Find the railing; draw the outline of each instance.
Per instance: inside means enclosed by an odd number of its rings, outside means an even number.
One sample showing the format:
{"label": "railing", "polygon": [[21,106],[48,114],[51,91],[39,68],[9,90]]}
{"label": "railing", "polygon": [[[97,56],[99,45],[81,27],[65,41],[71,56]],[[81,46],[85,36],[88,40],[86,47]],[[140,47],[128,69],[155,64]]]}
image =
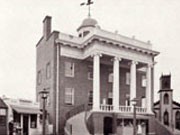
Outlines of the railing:
{"label": "railing", "polygon": [[111,105],[100,105],[100,110],[106,112],[112,112],[113,110],[113,106]]}
{"label": "railing", "polygon": [[132,112],[132,109],[134,109],[130,106],[119,106],[119,111],[123,113]]}
{"label": "railing", "polygon": [[136,108],[136,112],[139,113],[146,113],[147,112],[147,108],[137,107]]}
{"label": "railing", "polygon": [[[112,105],[105,105],[101,104],[100,107],[100,111],[105,112],[112,112],[127,113],[133,113],[133,106],[119,106],[119,109],[117,110],[116,111]],[[147,109],[142,107],[136,107],[136,112],[139,113],[147,113]]]}

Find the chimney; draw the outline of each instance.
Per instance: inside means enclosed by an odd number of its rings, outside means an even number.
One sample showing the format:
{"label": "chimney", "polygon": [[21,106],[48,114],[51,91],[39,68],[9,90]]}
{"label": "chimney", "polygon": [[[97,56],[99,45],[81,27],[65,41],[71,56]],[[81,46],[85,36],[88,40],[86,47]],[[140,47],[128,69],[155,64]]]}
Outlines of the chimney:
{"label": "chimney", "polygon": [[47,41],[47,39],[51,32],[51,16],[46,16],[44,20],[43,21],[43,36]]}

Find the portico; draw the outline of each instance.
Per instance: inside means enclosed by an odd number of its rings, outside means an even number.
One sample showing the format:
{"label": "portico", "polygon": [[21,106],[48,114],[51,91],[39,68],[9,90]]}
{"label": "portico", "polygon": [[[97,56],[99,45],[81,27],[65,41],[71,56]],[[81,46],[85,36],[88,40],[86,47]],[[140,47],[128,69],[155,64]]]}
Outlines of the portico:
{"label": "portico", "polygon": [[[130,102],[130,106],[123,105],[125,106],[120,105],[120,94],[121,88],[120,84],[121,70],[120,71],[121,61],[125,59],[122,57],[115,56],[111,59],[113,64],[113,72],[112,97],[113,95],[112,100],[113,100],[112,105],[107,105],[101,104],[100,95],[100,68],[101,58],[104,57],[103,54],[99,53],[95,53],[92,55],[93,59],[93,111],[113,112],[128,113],[132,113],[133,111],[132,105]],[[146,100],[146,108],[141,107],[143,106],[138,106],[137,109],[137,113],[152,113],[151,105],[152,107],[151,99],[152,101],[151,92],[151,84],[152,80],[151,79],[152,69],[153,67],[151,63],[147,63],[149,64],[143,64],[145,69],[146,69],[146,96],[145,94]],[[130,70],[130,94],[129,92],[130,97],[130,101],[134,98],[136,97],[137,87],[136,88],[137,70],[137,65],[143,62],[138,61],[138,62],[132,59],[133,60],[127,60],[130,61],[127,66],[129,66]]]}

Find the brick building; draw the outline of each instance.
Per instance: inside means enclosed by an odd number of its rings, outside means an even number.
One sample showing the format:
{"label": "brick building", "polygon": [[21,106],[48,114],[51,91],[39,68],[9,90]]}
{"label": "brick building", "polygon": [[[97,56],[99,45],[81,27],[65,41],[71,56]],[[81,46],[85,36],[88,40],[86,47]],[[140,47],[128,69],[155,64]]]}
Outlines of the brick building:
{"label": "brick building", "polygon": [[8,107],[7,106],[1,98],[0,99],[0,135],[7,135],[8,131]]}
{"label": "brick building", "polygon": [[106,135],[115,133],[124,135],[126,134],[131,135],[133,130],[132,124],[133,120],[133,109],[131,101],[135,98],[138,99],[136,111],[137,111],[137,122],[138,132],[145,134],[155,134],[154,122],[153,103],[154,59],[159,53],[153,50],[150,42],[145,42],[124,36],[101,29],[96,20],[91,18],[84,19],[82,23],[77,30],[78,36],[71,35],[56,31],[51,31],[51,16],[46,16],[43,22],[43,33],[42,37],[36,46],[37,62],[36,60],[37,82],[36,84],[37,100],[40,101],[39,91],[45,88],[49,90],[49,96],[47,106],[49,117],[49,122],[53,124],[54,134],[60,135],[67,134],[87,134]]}

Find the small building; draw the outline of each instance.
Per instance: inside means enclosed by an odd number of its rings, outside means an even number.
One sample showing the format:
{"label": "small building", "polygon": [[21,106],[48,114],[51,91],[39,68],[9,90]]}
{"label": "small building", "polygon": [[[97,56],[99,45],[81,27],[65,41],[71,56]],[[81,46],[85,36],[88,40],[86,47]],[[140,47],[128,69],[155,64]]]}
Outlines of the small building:
{"label": "small building", "polygon": [[8,114],[8,107],[7,106],[1,98],[0,99],[0,135],[7,135],[7,130],[8,126],[7,122],[8,124],[7,120]]}
{"label": "small building", "polygon": [[11,124],[13,125],[13,129],[10,129],[9,130],[9,132],[13,132],[11,131],[12,130],[17,133],[17,132],[21,132],[21,134],[26,135],[40,135],[42,131],[42,127],[40,117],[41,111],[40,113],[40,108],[39,103],[28,100],[23,99],[19,99],[3,98],[3,101],[7,104],[8,108],[8,121],[9,127],[10,128]]}
{"label": "small building", "polygon": [[155,116],[160,123],[175,134],[178,135],[180,134],[180,103],[177,102],[173,100],[173,89],[171,87],[171,75],[162,75],[160,78],[160,88],[159,92],[160,100],[154,103],[154,108]]}

